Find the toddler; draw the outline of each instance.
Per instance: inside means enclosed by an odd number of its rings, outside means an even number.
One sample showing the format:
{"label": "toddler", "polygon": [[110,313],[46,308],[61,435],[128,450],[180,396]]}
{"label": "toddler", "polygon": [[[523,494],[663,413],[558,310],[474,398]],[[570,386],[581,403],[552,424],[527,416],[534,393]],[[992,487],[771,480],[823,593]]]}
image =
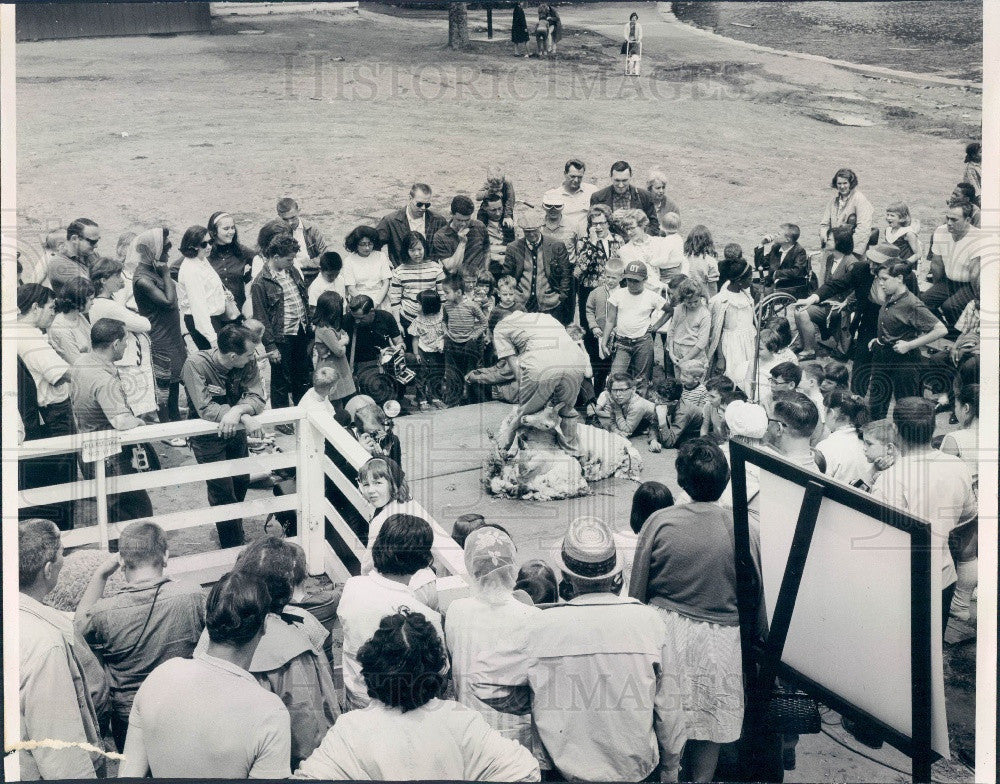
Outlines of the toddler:
{"label": "toddler", "polygon": [[441,376],[444,366],[445,324],[441,298],[434,289],[423,290],[417,297],[420,312],[410,325],[408,330],[413,339],[413,351],[420,366],[419,380],[417,385],[418,405],[422,410],[432,406],[444,408],[445,404],[435,396],[432,380]]}

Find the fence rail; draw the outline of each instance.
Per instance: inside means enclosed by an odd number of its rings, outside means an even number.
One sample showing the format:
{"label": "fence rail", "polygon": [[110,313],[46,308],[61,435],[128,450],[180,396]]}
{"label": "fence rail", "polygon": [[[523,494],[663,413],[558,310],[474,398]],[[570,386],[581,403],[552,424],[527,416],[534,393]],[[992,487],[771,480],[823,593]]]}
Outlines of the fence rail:
{"label": "fence rail", "polygon": [[[263,427],[286,423],[295,425],[295,450],[202,464],[194,464],[108,478],[103,459],[94,461],[95,478],[18,491],[18,509],[70,501],[95,500],[98,524],[64,531],[61,538],[66,549],[97,544],[106,551],[128,521],[113,523],[108,520],[108,493],[155,489],[234,476],[295,468],[296,492],[224,505],[158,512],[151,518],[168,531],[184,530],[231,519],[295,511],[298,523],[295,539],[304,549],[310,575],[325,574],[333,581],[342,581],[357,571],[366,550],[363,538],[348,520],[371,520],[374,510],[356,488],[357,472],[371,456],[352,435],[329,416],[293,408],[270,410],[256,417]],[[212,582],[231,567],[242,548],[227,548],[171,559],[169,573],[195,576],[203,583]],[[217,424],[200,420],[143,426],[116,434],[120,446],[216,433]],[[461,550],[424,508],[414,505],[434,529],[434,556],[449,578],[443,584],[449,592],[463,589],[465,568]],[[18,449],[18,461],[79,452],[102,434],[65,436],[24,442]]]}

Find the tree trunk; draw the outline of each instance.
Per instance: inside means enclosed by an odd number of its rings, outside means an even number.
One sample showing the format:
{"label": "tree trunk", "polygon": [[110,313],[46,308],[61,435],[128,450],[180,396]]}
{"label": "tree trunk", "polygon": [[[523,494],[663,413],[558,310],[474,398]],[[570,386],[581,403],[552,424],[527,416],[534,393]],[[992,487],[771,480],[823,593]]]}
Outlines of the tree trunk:
{"label": "tree trunk", "polygon": [[451,2],[449,9],[449,47],[453,49],[464,49],[469,47],[469,37],[467,7],[466,2]]}

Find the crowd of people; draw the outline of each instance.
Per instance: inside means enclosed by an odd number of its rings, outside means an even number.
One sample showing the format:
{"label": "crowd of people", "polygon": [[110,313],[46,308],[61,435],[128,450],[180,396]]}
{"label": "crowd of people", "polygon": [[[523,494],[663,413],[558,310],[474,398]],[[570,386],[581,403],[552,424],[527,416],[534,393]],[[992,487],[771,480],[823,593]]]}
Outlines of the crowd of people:
{"label": "crowd of people", "polygon": [[[115,555],[94,572],[70,620],[43,602],[57,584],[63,561],[59,530],[74,526],[72,502],[20,510],[23,739],[57,738],[100,745],[106,735],[125,755],[119,775],[215,778],[394,778],[676,780],[681,764],[692,781],[712,780],[721,750],[741,737],[743,702],[727,443],[751,443],[931,522],[942,546],[943,622],[975,619],[979,372],[979,274],[985,243],[978,227],[978,183],[969,175],[946,200],[944,222],[926,248],[904,202],[889,204],[881,229],[853,171],[837,170],[814,254],[800,244],[800,227],[787,221],[746,255],[735,242],[718,253],[710,229],[698,224],[682,235],[680,212],[658,170],[639,188],[626,161],[613,163],[607,188],[585,182],[585,162],[570,159],[561,184],[528,201],[516,199],[511,175],[494,166],[474,198],[457,194],[445,216],[433,211],[431,186],[414,183],[406,204],[372,226],[357,226],[334,251],[292,198],[282,198],[252,250],[241,242],[231,213],[219,212],[182,232],[176,260],[167,226],[121,239],[119,258],[99,255],[100,226],[83,218],[46,240],[51,255],[41,271],[25,270],[17,292],[18,397],[23,439],[133,428],[185,416],[217,423],[216,432],[168,443],[191,451],[199,464],[242,457],[265,436],[257,417],[267,406],[320,408],[351,431],[374,457],[359,473],[359,490],[372,506],[361,573],[347,581],[339,598],[306,592],[304,556],[296,544],[270,535],[249,543],[231,572],[208,592],[163,576],[169,553],[147,492],[110,490],[108,517],[125,522]],[[401,464],[402,447],[377,392],[386,388],[408,411],[494,398],[523,404],[527,370],[516,361],[531,342],[547,342],[585,379],[560,406],[626,438],[643,437],[651,450],[677,449],[677,490],[649,481],[636,491],[629,529],[614,531],[604,521],[582,517],[565,531],[555,568],[543,561],[518,562],[515,543],[502,525],[469,515],[455,523],[453,537],[464,549],[472,595],[441,607],[435,588],[435,532],[413,507]],[[38,748],[22,753],[23,764],[40,778],[101,776],[106,760],[97,750]],[[71,455],[20,461],[22,489],[71,482],[94,471]],[[105,460],[109,478],[156,468],[163,444],[138,443]],[[573,683],[600,684],[612,701],[607,711],[567,706]],[[248,476],[207,480],[211,506],[244,500]],[[330,632],[336,620],[343,629],[343,691],[334,684]],[[221,547],[247,544],[241,519],[217,523]],[[787,309],[769,313],[759,302],[782,291]],[[538,384],[539,408],[567,391]],[[104,597],[106,582],[120,567],[126,586]],[[938,415],[950,410],[953,429],[938,426]]]}

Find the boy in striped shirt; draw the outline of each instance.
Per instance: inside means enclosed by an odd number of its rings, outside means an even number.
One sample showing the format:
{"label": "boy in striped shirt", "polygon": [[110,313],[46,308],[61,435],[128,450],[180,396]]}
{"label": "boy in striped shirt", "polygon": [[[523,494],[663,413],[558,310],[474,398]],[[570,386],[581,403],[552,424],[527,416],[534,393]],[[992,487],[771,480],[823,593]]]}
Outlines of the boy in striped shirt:
{"label": "boy in striped shirt", "polygon": [[446,365],[464,378],[469,372],[479,367],[482,359],[483,345],[482,339],[487,326],[487,319],[480,306],[466,295],[464,280],[459,276],[450,276],[444,281],[445,357]]}

